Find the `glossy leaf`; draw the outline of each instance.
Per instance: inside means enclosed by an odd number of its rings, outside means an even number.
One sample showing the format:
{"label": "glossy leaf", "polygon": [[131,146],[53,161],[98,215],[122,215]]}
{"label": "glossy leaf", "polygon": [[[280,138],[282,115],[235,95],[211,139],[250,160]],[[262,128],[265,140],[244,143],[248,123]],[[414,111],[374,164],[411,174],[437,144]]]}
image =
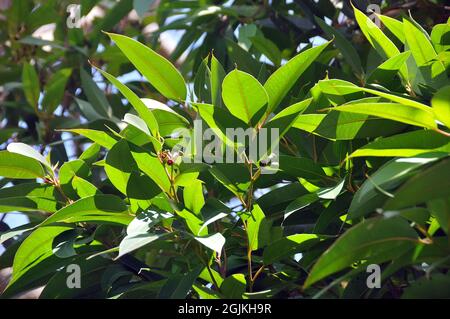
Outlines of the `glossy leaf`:
{"label": "glossy leaf", "polygon": [[28,179],[33,179],[44,176],[44,170],[39,161],[21,154],[5,151],[0,151],[0,175],[7,178]]}
{"label": "glossy leaf", "polygon": [[105,223],[113,223],[127,225],[134,218],[128,214],[128,210],[125,204],[119,197],[112,195],[93,195],[95,196],[85,197],[61,209],[49,217],[42,223],[41,222],[40,227],[58,222],[73,223],[80,222]]}
{"label": "glossy leaf", "polygon": [[253,118],[268,102],[268,97],[265,89],[252,75],[236,69],[229,73],[224,79],[222,85],[222,97],[225,104],[229,111],[236,117],[242,120],[246,123],[250,123]]}
{"label": "glossy leaf", "polygon": [[116,43],[119,48],[130,61],[145,77],[159,92],[168,98],[178,101],[184,101],[186,98],[186,85],[183,78],[176,68],[166,59],[148,47],[128,37],[119,34],[107,33],[112,40]]}
{"label": "glossy leaf", "polygon": [[329,275],[351,266],[352,263],[364,259],[368,259],[368,263],[380,263],[391,259],[397,256],[399,251],[406,251],[412,247],[417,237],[417,235],[404,219],[400,217],[394,217],[392,218],[377,218],[369,219],[358,224],[350,229],[335,242],[319,259],[315,264],[310,272],[305,284],[305,288]]}
{"label": "glossy leaf", "polygon": [[265,113],[269,114],[276,109],[283,99],[299,78],[327,47],[330,44],[328,43],[306,50],[300,53],[290,60],[271,75],[264,85],[264,86],[269,98],[268,107]]}

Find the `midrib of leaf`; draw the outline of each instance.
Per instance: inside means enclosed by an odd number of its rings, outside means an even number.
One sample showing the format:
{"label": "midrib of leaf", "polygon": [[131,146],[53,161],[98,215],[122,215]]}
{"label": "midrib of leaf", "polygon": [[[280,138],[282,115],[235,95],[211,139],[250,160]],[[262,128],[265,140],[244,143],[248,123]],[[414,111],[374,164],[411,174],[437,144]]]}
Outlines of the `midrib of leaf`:
{"label": "midrib of leaf", "polygon": [[[163,82],[165,87],[169,90],[174,97],[178,97],[179,99],[177,92],[174,91],[174,89],[166,79],[160,71],[157,66],[156,66],[152,63],[151,59],[147,59],[149,58],[141,55],[141,52],[135,52],[135,50],[130,50],[129,49],[129,54],[134,55],[137,59],[135,60],[141,59],[144,63],[144,65],[150,66],[151,69],[157,74],[159,79]],[[142,46],[147,52],[148,48],[146,46],[140,43],[134,43],[135,47]],[[150,52],[155,55],[159,56],[156,52]]]}
{"label": "midrib of leaf", "polygon": [[248,102],[244,93],[243,90],[241,82],[239,78],[239,74],[237,72],[236,74],[236,80],[238,84],[238,87],[239,93],[244,103],[244,109],[246,113],[248,121],[247,123],[249,124],[251,119],[249,112]]}

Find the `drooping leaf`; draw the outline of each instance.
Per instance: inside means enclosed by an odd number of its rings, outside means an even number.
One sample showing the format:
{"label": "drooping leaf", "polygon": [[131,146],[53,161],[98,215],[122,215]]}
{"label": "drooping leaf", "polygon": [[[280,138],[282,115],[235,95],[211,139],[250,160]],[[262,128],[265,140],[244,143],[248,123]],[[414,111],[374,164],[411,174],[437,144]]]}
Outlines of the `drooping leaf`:
{"label": "drooping leaf", "polygon": [[0,175],[7,178],[26,179],[42,178],[45,174],[44,170],[39,161],[29,157],[16,153],[5,151],[0,151]]}
{"label": "drooping leaf", "polygon": [[102,70],[97,68],[110,82],[116,86],[123,95],[129,102],[137,112],[140,117],[145,123],[152,133],[153,136],[157,136],[158,130],[158,123],[152,113],[146,106],[143,102],[133,91],[123,84],[112,75]]}
{"label": "drooping leaf", "polygon": [[333,110],[375,116],[404,123],[431,129],[435,129],[437,126],[432,112],[419,109],[414,108],[396,103],[362,103],[360,104],[351,104],[334,107]]}
{"label": "drooping leaf", "polygon": [[369,178],[362,185],[355,194],[348,211],[348,218],[353,219],[367,215],[374,211],[377,208],[381,208],[388,198],[393,195],[389,192],[407,179],[414,171],[422,166],[433,162],[439,159],[439,156],[420,156],[408,158],[399,158],[391,160],[380,168]]}
{"label": "drooping leaf", "polygon": [[403,208],[426,202],[433,199],[448,196],[450,193],[450,160],[444,158],[444,160],[421,172],[412,177],[407,181],[397,190],[393,193],[393,197],[388,200],[384,206],[385,209],[396,209]]}
{"label": "drooping leaf", "polygon": [[400,217],[385,218],[380,217],[366,220],[359,223],[347,231],[341,236],[335,242],[319,259],[312,268],[306,281],[304,287],[308,287],[327,276],[351,266],[352,263],[365,259],[370,263],[380,263],[392,259],[402,252],[412,248],[417,237],[416,233],[408,224],[405,220]]}
{"label": "drooping leaf", "polygon": [[40,226],[43,226],[58,222],[73,223],[79,222],[104,223],[113,223],[127,225],[134,218],[128,214],[128,209],[122,200],[118,197],[110,194],[106,195],[101,194],[83,198],[61,209],[46,219]]}
{"label": "drooping leaf", "polygon": [[28,63],[24,63],[22,73],[22,79],[24,92],[28,103],[33,107],[37,108],[39,99],[40,91],[40,85],[38,76],[34,67]]}
{"label": "drooping leaf", "polygon": [[7,149],[10,153],[14,153],[22,155],[40,162],[42,164],[47,167],[51,172],[51,165],[47,159],[41,154],[31,146],[28,145],[23,143],[11,143],[7,146]]}
{"label": "drooping leaf", "polygon": [[[10,287],[32,268],[53,254],[53,241],[55,237],[66,231],[73,229],[68,226],[47,226],[45,227],[41,227],[37,229],[26,238],[21,244],[14,257],[13,270],[13,274],[8,286]],[[6,291],[8,291],[7,287]]]}
{"label": "drooping leaf", "polygon": [[450,139],[447,137],[434,131],[428,130],[419,130],[400,134],[378,139],[375,141],[367,144],[353,152],[350,157],[376,156],[395,157],[393,156],[406,157],[414,156],[428,152],[442,152],[446,153],[450,152]]}

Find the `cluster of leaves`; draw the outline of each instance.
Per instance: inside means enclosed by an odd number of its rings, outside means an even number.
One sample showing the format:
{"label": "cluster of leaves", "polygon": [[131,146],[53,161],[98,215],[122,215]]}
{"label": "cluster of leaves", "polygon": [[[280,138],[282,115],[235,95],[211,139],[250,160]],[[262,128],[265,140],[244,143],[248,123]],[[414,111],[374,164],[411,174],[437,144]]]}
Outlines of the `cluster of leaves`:
{"label": "cluster of leaves", "polygon": [[[214,37],[216,30],[229,30],[220,23],[236,23],[260,15],[261,20],[272,11],[254,11],[262,6],[196,8],[197,2],[189,2],[199,11],[176,23],[180,26],[214,24],[201,46],[191,49],[181,74],[168,60],[140,42],[121,34],[107,33],[116,46],[109,45],[102,56],[111,60],[101,68],[93,67],[115,87],[128,104],[117,111],[82,67],[79,75],[86,99],[75,99],[88,123],[47,127],[50,132],[59,127],[79,141],[91,141],[77,159],[55,161],[50,151],[46,157],[26,143],[9,143],[6,151],[0,151],[0,175],[4,184],[15,181],[14,186],[0,188],[0,212],[27,212],[31,222],[1,234],[0,243],[14,241],[0,257],[0,266],[13,266],[13,275],[2,296],[9,297],[45,284],[41,298],[95,297],[110,298],[164,298],[409,297],[448,297],[450,242],[448,232],[450,213],[450,143],[449,22],[435,25],[429,34],[409,16],[399,20],[380,14],[385,30],[381,30],[364,13],[353,7],[356,22],[372,48],[366,62],[347,38],[319,18],[312,19],[332,41],[314,47],[308,46],[292,57],[292,45],[273,44],[265,32],[246,24],[239,32],[241,45]],[[188,163],[169,151],[179,140],[171,133],[182,128],[191,132],[196,118],[201,118],[227,145],[240,146],[226,138],[226,128],[278,128],[280,133],[279,170],[274,174],[261,174],[265,161],[220,164]],[[39,104],[40,86],[34,66],[23,65],[23,96],[47,124],[52,119],[72,70],[64,68],[53,75]],[[150,82],[144,90],[124,84],[111,74],[121,74],[124,57]],[[366,269],[371,263],[382,266],[382,288],[370,290],[366,284]],[[73,263],[81,267],[81,289],[68,289],[65,268]],[[186,32],[174,58],[182,54],[199,34]],[[150,98],[138,97],[149,88],[164,96],[165,104]],[[169,11],[165,2],[157,8],[164,19]],[[347,62],[341,69],[335,61]],[[260,62],[263,55],[270,63]]]}

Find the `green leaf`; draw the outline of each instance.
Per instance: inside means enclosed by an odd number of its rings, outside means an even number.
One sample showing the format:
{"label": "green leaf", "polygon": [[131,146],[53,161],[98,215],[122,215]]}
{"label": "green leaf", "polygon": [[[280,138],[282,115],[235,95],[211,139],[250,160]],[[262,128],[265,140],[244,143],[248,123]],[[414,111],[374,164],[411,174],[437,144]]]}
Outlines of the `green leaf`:
{"label": "green leaf", "polygon": [[167,233],[159,234],[151,232],[152,227],[158,223],[165,218],[170,218],[169,214],[162,214],[152,211],[148,211],[140,214],[133,219],[127,227],[127,234],[120,243],[119,248],[119,253],[116,259],[120,258],[124,255],[132,252],[168,234]]}
{"label": "green leaf", "polygon": [[378,139],[373,142],[369,143],[353,152],[349,157],[377,156],[378,157],[393,157],[397,156],[404,157],[410,157],[429,152],[439,152],[450,153],[450,139],[447,137],[434,131],[426,130],[418,130]]}
{"label": "green leaf", "polygon": [[426,202],[430,200],[450,195],[450,159],[445,159],[431,167],[413,176],[401,186],[385,204],[384,208],[389,210],[407,207]]}
{"label": "green leaf", "polygon": [[111,149],[113,146],[117,141],[114,137],[111,136],[111,134],[101,131],[89,129],[85,129],[79,128],[81,129],[66,129],[63,131],[79,134],[106,148],[107,149]]}
{"label": "green leaf", "polygon": [[[112,184],[121,192],[129,197],[132,205],[132,211],[136,211],[140,207],[145,210],[151,203],[151,199],[160,193],[161,191],[154,181],[145,175],[141,175],[137,164],[132,155],[130,148],[130,144],[125,140],[121,140],[114,145],[108,153],[106,157],[105,167],[105,171]],[[161,165],[158,160],[158,164]]]}
{"label": "green leaf", "polygon": [[86,96],[88,100],[93,107],[96,112],[105,118],[110,118],[112,114],[111,107],[104,93],[97,85],[93,80],[91,75],[86,72],[83,68],[80,68],[80,73],[81,85],[83,89],[83,92]]}
{"label": "green leaf", "polygon": [[23,143],[11,143],[7,146],[7,150],[11,153],[14,153],[22,155],[35,160],[38,161],[45,166],[51,171],[52,171],[51,165],[47,159],[41,154],[33,148],[33,147]]}
{"label": "green leaf", "polygon": [[434,116],[431,110],[427,111],[396,103],[363,103],[359,104],[355,103],[356,104],[349,104],[335,107],[331,110],[361,114],[371,115],[408,124],[432,129],[436,129],[437,125],[435,121]]}
{"label": "green leaf", "polygon": [[218,254],[221,254],[223,246],[224,246],[226,240],[224,236],[220,233],[216,233],[212,235],[207,237],[195,237],[196,240],[205,246],[214,251]]}
{"label": "green leaf", "polygon": [[158,298],[165,299],[184,299],[191,289],[197,278],[202,271],[203,267],[198,267],[185,274],[175,275],[169,277],[167,281],[161,289]]}
{"label": "green leaf", "polygon": [[105,171],[108,177],[111,182],[118,190],[124,194],[127,194],[127,189],[131,173],[134,171],[138,171],[138,168],[131,154],[129,147],[128,142],[124,140],[120,140],[111,148],[107,154],[106,158],[105,167]]}
{"label": "green leaf", "polygon": [[319,56],[323,52],[330,42],[320,45],[320,46],[303,51],[290,60],[284,65],[275,71],[264,84],[265,89],[269,98],[268,107],[265,113],[269,114],[276,109],[276,108],[294,85],[295,83],[306,70]]}
{"label": "green leaf", "polygon": [[438,54],[442,52],[444,52],[450,49],[450,44],[448,43],[448,39],[450,32],[450,25],[448,24],[438,24],[433,27],[431,34],[431,40],[433,45],[435,49]]}
{"label": "green leaf", "polygon": [[80,110],[84,117],[89,121],[93,121],[98,120],[103,118],[103,116],[99,114],[89,102],[76,98],[75,99],[75,100]]}
{"label": "green leaf", "polygon": [[377,14],[379,18],[383,23],[388,30],[403,43],[405,43],[405,37],[404,33],[403,24],[402,22],[398,20],[385,15]]}
{"label": "green leaf", "polygon": [[[383,33],[373,21],[362,12],[355,7],[354,7],[352,3],[356,20],[363,33],[369,42],[379,55],[385,60],[397,56],[400,52],[393,42]],[[400,68],[400,73],[403,79],[408,79],[408,70],[406,65]]]}
{"label": "green leaf", "polygon": [[433,111],[437,119],[449,128],[450,128],[450,85],[447,85],[439,90],[433,97],[431,102]]}
{"label": "green leaf", "polygon": [[56,212],[63,204],[63,200],[59,193],[54,186],[44,184],[44,185],[37,183],[24,183],[0,189],[0,212],[23,211],[35,211]]}
{"label": "green leaf", "polygon": [[[323,80],[319,82],[324,93],[335,94],[343,94],[344,91],[351,92],[357,92],[359,91],[369,93],[389,100],[395,102],[425,111],[430,111],[430,108],[424,104],[411,99],[388,93],[371,89],[366,88],[357,86],[349,82],[344,81],[340,80],[339,81],[333,80]],[[352,104],[356,104],[353,101]]]}
{"label": "green leaf", "polygon": [[95,68],[100,71],[104,77],[105,77],[113,84],[117,87],[122,94],[129,102],[137,112],[140,117],[146,124],[152,133],[153,136],[157,136],[158,132],[158,123],[152,113],[147,107],[144,103],[133,91],[123,84],[112,75],[98,68]]}
{"label": "green leaf", "polygon": [[400,217],[384,218],[386,217],[379,217],[366,220],[359,223],[347,231],[335,241],[333,245],[324,252],[312,268],[304,285],[305,288],[309,287],[316,282],[330,275],[349,267],[355,262],[362,260],[367,259],[366,263],[380,263],[397,257],[399,253],[411,249],[417,239],[417,235],[414,230],[410,227],[407,221]]}
{"label": "green leaf", "polygon": [[437,54],[432,45],[430,41],[428,36],[426,35],[410,21],[407,19],[403,19],[403,25],[406,41],[411,51],[416,63],[419,67],[426,64],[430,61],[436,58]]}
{"label": "green leaf", "polygon": [[58,222],[73,223],[80,222],[103,223],[113,223],[127,225],[134,218],[128,214],[128,209],[122,200],[116,196],[107,194],[109,195],[96,195],[83,198],[61,209],[46,219],[40,226],[43,226]]}
{"label": "green leaf", "polygon": [[107,267],[111,265],[111,261],[106,258],[99,257],[87,259],[85,256],[77,256],[77,258],[70,262],[77,265],[80,267],[80,287],[75,289],[67,286],[68,276],[71,274],[67,268],[56,272],[46,284],[43,290],[39,296],[39,299],[74,299],[97,298],[104,298],[105,296],[101,286],[102,276],[106,274]]}
{"label": "green leaf", "polygon": [[374,82],[385,83],[392,80],[399,71],[405,64],[408,58],[409,58],[411,54],[410,50],[399,54],[388,59],[380,65],[374,70],[372,72],[368,77],[367,82]]}
{"label": "green leaf", "polygon": [[131,154],[139,169],[154,181],[164,192],[169,193],[171,185],[168,177],[163,165],[157,157],[153,156],[140,147],[129,144]]}
{"label": "green leaf", "polygon": [[356,20],[363,33],[369,42],[381,57],[385,60],[392,57],[397,55],[400,53],[398,49],[394,44],[378,27],[373,21],[362,12],[355,7],[353,7]]}
{"label": "green leaf", "polygon": [[278,138],[276,139],[271,138],[271,143],[270,148],[278,144],[280,140],[289,130],[294,124],[299,116],[304,112],[311,103],[313,99],[306,99],[306,100],[299,102],[287,107],[277,114],[264,125],[268,132],[275,128],[278,129]]}
{"label": "green leaf", "polygon": [[200,215],[200,212],[205,203],[204,199],[203,190],[203,185],[202,181],[198,180],[194,180],[188,186],[184,187],[183,194],[183,199],[186,207],[192,212],[198,216]]}
{"label": "green leaf", "polygon": [[[247,124],[239,119],[233,116],[228,112],[222,108],[216,107],[210,104],[196,103],[192,103],[193,106],[197,111],[200,116],[213,131],[216,135],[223,142],[232,149],[234,149],[234,142],[231,137],[226,134],[227,129],[237,129],[241,128],[247,129]],[[195,151],[199,152],[202,150],[197,150]]]}
{"label": "green leaf", "polygon": [[312,246],[319,241],[318,235],[314,234],[295,234],[280,239],[275,241],[267,246],[264,250],[263,256],[264,264],[268,265],[287,257],[292,256],[297,253],[301,253]]}
{"label": "green leaf", "polygon": [[28,103],[32,106],[37,109],[40,93],[40,85],[38,76],[34,67],[28,63],[24,63],[22,71],[22,80],[24,92]]}
{"label": "green leaf", "polygon": [[[77,192],[74,188],[73,181],[75,177],[81,178],[83,180],[90,178],[91,173],[89,168],[83,160],[75,160],[73,161],[67,162],[62,165],[59,171],[59,179],[61,187],[66,195],[73,199],[79,199]],[[84,184],[85,183],[77,180],[78,187],[84,187],[79,184]]]}
{"label": "green leaf", "polygon": [[392,196],[389,192],[403,182],[415,172],[415,170],[423,166],[439,159],[439,156],[427,156],[423,155],[423,157],[399,158],[391,160],[380,168],[364,182],[355,194],[348,211],[348,219],[353,219],[368,215],[376,209],[382,207],[385,201]]}
{"label": "green leaf", "polygon": [[71,182],[71,185],[74,190],[80,199],[81,198],[82,198],[95,195],[97,194],[101,194],[101,193],[93,184],[86,180],[80,177],[76,176],[74,176]]}
{"label": "green leaf", "polygon": [[27,232],[34,230],[34,227],[30,227],[29,223],[25,225],[13,228],[7,231],[3,232],[0,233],[0,245],[2,245],[2,244],[10,239],[14,238],[15,236],[19,236]]}
{"label": "green leaf", "polygon": [[304,178],[313,181],[317,181],[328,178],[325,173],[319,164],[315,163],[310,159],[305,157],[297,157],[285,155],[280,155],[279,161],[280,163],[280,170],[285,173],[291,176]]}
{"label": "green leaf", "polygon": [[183,78],[177,69],[165,58],[141,43],[128,37],[119,34],[107,33],[110,38],[114,41],[122,52],[130,61],[159,92],[166,97],[180,102],[185,100],[187,92],[185,83]]}
{"label": "green leaf", "polygon": [[149,12],[155,0],[133,0],[133,7],[140,19],[143,19],[144,18],[146,13]]}
{"label": "green leaf", "polygon": [[215,222],[220,219],[221,219],[229,215],[226,213],[218,213],[218,214],[212,217],[203,223],[203,224],[199,230],[198,233],[201,233],[203,229],[204,229],[209,225]]}
{"label": "green leaf", "polygon": [[69,68],[65,68],[60,70],[54,74],[52,76],[49,80],[44,88],[44,96],[42,101],[42,105],[44,109],[48,114],[52,114],[61,102],[64,95],[66,84],[73,70]]}
{"label": "green leaf", "polygon": [[222,107],[222,86],[223,80],[226,75],[225,71],[223,67],[214,55],[212,53],[211,58],[210,77],[211,95],[212,104],[217,107]]}
{"label": "green leaf", "polygon": [[246,280],[244,274],[233,274],[225,279],[222,283],[220,287],[220,289],[225,298],[230,299],[242,299],[242,297],[246,290]]}
{"label": "green leaf", "polygon": [[189,121],[182,116],[166,105],[158,101],[146,98],[141,99],[147,108],[149,108],[156,119],[159,127],[159,131],[161,136],[167,136],[172,134],[178,130],[183,129],[189,126]]}
{"label": "green leaf", "polygon": [[59,235],[64,232],[73,229],[68,226],[47,226],[45,227],[40,227],[30,234],[21,244],[14,257],[13,270],[13,275],[7,287],[10,287],[31,269],[47,258],[53,255],[53,240]]}
{"label": "green leaf", "polygon": [[369,117],[368,115],[351,113],[339,112],[332,111],[327,114],[302,114],[298,116],[293,126],[294,127],[320,136],[332,140],[352,140],[357,138],[372,137],[377,137],[384,134],[389,135],[395,133],[403,127],[399,124],[400,123],[373,117]]}
{"label": "green leaf", "polygon": [[249,249],[253,251],[263,247],[267,244],[270,233],[270,225],[259,205],[255,204],[253,207],[251,214],[247,216],[241,215],[241,218],[245,219],[247,232]]}
{"label": "green leaf", "polygon": [[236,117],[242,120],[246,123],[250,124],[253,118],[268,102],[268,97],[265,89],[258,81],[258,80],[251,75],[247,73],[236,69],[229,73],[224,79],[222,85],[222,97],[225,104],[229,111]]}
{"label": "green leaf", "polygon": [[24,179],[29,179],[42,178],[45,174],[44,170],[39,161],[29,157],[19,154],[6,151],[0,151],[0,175],[7,178]]}

